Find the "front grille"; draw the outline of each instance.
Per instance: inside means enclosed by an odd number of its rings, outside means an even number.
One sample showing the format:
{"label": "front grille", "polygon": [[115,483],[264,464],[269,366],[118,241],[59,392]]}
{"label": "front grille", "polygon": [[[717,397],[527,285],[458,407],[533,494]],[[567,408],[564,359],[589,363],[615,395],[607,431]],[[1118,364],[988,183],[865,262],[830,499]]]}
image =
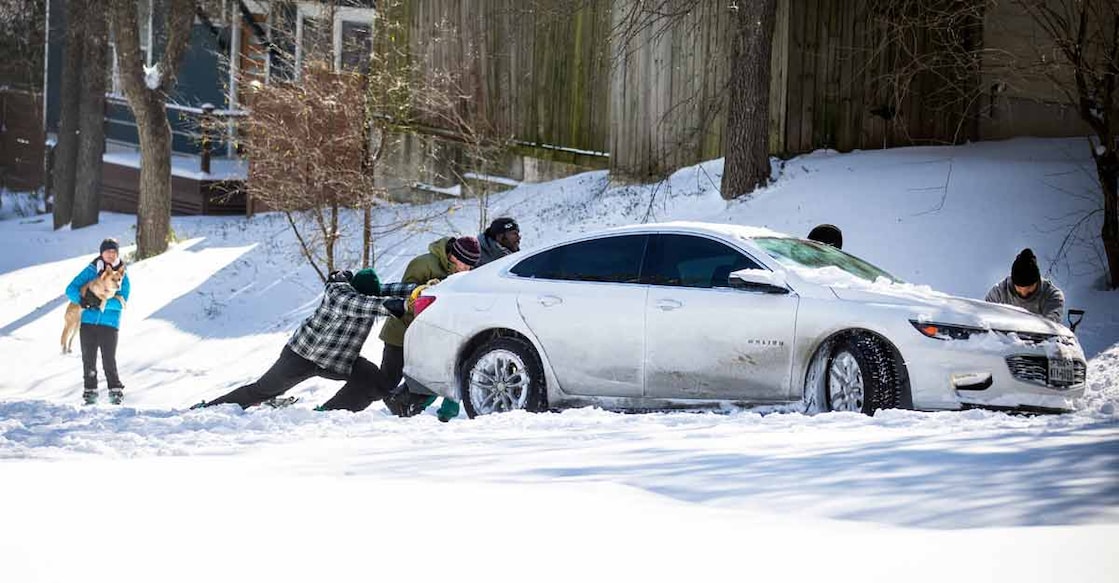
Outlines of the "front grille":
{"label": "front grille", "polygon": [[1059,344],[1069,344],[1072,339],[1071,337],[1063,337],[1057,334],[1037,333],[1017,331],[995,330],[994,332],[1007,337],[1012,336],[1022,343],[1029,345],[1035,345],[1050,342],[1055,342]]}
{"label": "front grille", "polygon": [[1028,344],[1040,344],[1047,341],[1053,340],[1057,336],[1049,334],[1044,334],[1020,332],[1013,332],[1020,340]]}
{"label": "front grille", "polygon": [[1012,375],[1019,380],[1056,388],[1063,388],[1083,384],[1086,379],[1086,364],[1080,360],[1073,360],[1074,378],[1073,383],[1063,382],[1057,382],[1050,384],[1049,379],[1049,362],[1047,357],[1034,355],[1019,355],[1005,358]]}

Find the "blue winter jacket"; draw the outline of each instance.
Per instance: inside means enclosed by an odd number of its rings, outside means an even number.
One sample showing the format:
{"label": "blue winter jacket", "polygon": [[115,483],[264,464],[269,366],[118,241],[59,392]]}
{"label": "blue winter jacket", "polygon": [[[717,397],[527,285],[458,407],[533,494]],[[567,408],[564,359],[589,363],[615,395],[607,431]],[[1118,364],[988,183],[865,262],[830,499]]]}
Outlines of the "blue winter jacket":
{"label": "blue winter jacket", "polygon": [[[105,309],[91,308],[83,309],[81,316],[81,324],[101,325],[119,329],[121,313],[123,308],[121,301],[114,296],[106,302]],[[67,287],[65,293],[70,302],[81,305],[81,288],[99,275],[96,265],[100,262],[95,260],[79,273],[70,283]],[[121,289],[117,293],[127,301],[130,294],[130,284],[128,275],[126,271],[121,283]]]}

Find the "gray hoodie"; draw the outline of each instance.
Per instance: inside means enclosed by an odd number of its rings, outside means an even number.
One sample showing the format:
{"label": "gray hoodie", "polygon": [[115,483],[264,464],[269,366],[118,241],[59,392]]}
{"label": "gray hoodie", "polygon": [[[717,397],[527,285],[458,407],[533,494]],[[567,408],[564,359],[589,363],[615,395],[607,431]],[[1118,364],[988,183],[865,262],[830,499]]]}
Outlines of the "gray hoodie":
{"label": "gray hoodie", "polygon": [[991,288],[984,301],[1019,307],[1058,323],[1062,323],[1064,304],[1064,296],[1062,291],[1055,285],[1047,279],[1041,279],[1038,289],[1027,298],[1020,297],[1015,290],[1010,276]]}
{"label": "gray hoodie", "polygon": [[480,260],[475,267],[479,267],[483,265],[501,258],[512,253],[512,252],[490,237],[484,232],[478,235],[478,240],[480,244],[481,252]]}

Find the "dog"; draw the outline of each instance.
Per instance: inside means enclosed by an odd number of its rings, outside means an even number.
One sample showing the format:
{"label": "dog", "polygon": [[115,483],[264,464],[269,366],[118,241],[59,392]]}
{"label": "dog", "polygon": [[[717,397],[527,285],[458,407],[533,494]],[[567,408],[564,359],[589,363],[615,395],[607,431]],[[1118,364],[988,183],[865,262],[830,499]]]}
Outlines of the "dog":
{"label": "dog", "polygon": [[[123,308],[125,304],[125,298],[118,296],[126,269],[115,270],[107,267],[99,276],[82,287],[79,294],[84,298],[90,293],[100,299],[100,309],[104,310],[107,301],[115,296],[121,303]],[[65,313],[65,324],[61,339],[62,353],[67,354],[72,352],[72,342],[79,329],[82,309],[79,304],[68,303]]]}

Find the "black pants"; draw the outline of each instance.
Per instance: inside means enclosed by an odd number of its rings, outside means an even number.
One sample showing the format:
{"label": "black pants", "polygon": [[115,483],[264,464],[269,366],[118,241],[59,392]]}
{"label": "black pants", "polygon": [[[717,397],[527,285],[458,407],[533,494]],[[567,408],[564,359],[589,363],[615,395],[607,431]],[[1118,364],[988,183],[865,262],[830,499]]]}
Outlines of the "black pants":
{"label": "black pants", "polygon": [[[383,353],[381,366],[377,374],[378,379],[376,392],[370,391],[368,384],[364,385],[349,382],[345,385],[328,401],[322,407],[327,410],[342,409],[357,412],[365,409],[373,402],[386,396],[401,380],[403,373],[403,348],[386,344]],[[377,367],[365,361],[370,366],[377,372]]]}
{"label": "black pants", "polygon": [[83,365],[84,389],[88,391],[97,389],[98,385],[96,363],[97,356],[99,349],[101,354],[103,367],[109,389],[122,389],[123,385],[119,378],[116,361],[116,352],[118,341],[118,329],[109,326],[86,324],[82,323],[79,334]]}
{"label": "black pants", "polygon": [[404,359],[404,351],[403,347],[394,346],[389,344],[385,344],[382,355],[381,368],[381,373],[385,386],[392,390],[398,386],[403,377]]}
{"label": "black pants", "polygon": [[[223,396],[207,402],[206,406],[235,403],[244,408],[257,405],[266,400],[280,395],[303,381],[316,376],[330,379],[347,381],[339,393],[349,395],[349,400],[338,400],[338,394],[323,407],[327,409],[343,409],[359,411],[375,400],[383,398],[387,391],[383,388],[380,371],[377,366],[364,358],[358,357],[348,377],[324,369],[294,352],[289,346],[285,345],[278,360],[258,381],[238,388]],[[364,406],[357,407],[364,400]]]}

